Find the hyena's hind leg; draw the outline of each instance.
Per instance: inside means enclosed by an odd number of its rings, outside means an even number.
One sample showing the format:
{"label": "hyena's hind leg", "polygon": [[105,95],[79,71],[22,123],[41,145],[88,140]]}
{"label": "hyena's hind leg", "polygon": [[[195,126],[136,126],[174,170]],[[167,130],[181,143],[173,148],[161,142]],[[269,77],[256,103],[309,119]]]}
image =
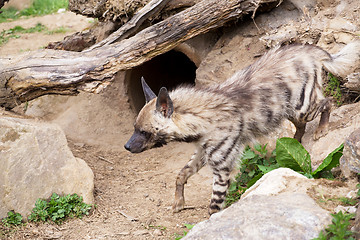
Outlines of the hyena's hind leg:
{"label": "hyena's hind leg", "polygon": [[318,126],[314,134],[313,139],[316,140],[326,135],[328,131],[329,120],[330,116],[331,108],[331,100],[330,98],[326,98],[322,100],[317,104],[314,104],[313,109],[312,111],[307,112],[304,116],[299,119],[297,119],[290,117],[289,120],[295,125],[296,129],[296,131],[294,137],[297,140],[301,143],[301,140],[305,132],[306,124],[307,122],[311,121],[317,117],[320,112],[321,114],[320,121]]}
{"label": "hyena's hind leg", "polygon": [[176,180],[175,201],[174,200],[173,210],[174,212],[178,212],[184,209],[185,202],[184,195],[184,186],[189,178],[200,170],[206,163],[204,159],[204,157],[203,150],[198,149],[191,158],[190,160],[183,168],[179,173]]}
{"label": "hyena's hind leg", "polygon": [[319,124],[314,134],[313,139],[316,140],[324,136],[328,133],[329,123],[330,114],[331,110],[331,99],[329,98],[324,98],[320,103],[318,108],[318,112],[321,112],[321,116],[320,119]]}

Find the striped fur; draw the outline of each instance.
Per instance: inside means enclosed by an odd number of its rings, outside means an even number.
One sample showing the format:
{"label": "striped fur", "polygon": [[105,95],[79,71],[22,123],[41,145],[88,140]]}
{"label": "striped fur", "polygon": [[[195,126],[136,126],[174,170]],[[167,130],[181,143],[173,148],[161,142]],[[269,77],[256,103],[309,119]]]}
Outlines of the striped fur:
{"label": "striped fur", "polygon": [[125,145],[126,149],[134,153],[165,144],[170,141],[193,141],[197,146],[197,150],[190,160],[180,172],[176,180],[175,202],[173,208],[175,212],[182,210],[184,206],[184,185],[188,179],[206,164],[209,164],[213,172],[213,190],[209,210],[210,214],[223,209],[225,196],[230,182],[229,177],[236,158],[242,151],[245,145],[252,141],[257,137],[271,132],[286,118],[292,121],[297,129],[294,137],[300,141],[304,133],[306,122],[311,121],[321,113],[321,120],[314,137],[317,138],[326,133],[330,112],[330,101],[323,96],[322,90],[324,70],[329,71],[336,75],[342,75],[349,71],[351,63],[360,58],[360,42],[358,41],[347,46],[336,55],[331,55],[318,47],[310,45],[293,45],[272,49],[250,66],[236,73],[224,83],[207,87],[180,87],[171,92],[167,92],[166,88],[161,89],[157,98],[143,81],[144,90],[147,96],[147,103],[140,112],[135,123],[135,133]]}

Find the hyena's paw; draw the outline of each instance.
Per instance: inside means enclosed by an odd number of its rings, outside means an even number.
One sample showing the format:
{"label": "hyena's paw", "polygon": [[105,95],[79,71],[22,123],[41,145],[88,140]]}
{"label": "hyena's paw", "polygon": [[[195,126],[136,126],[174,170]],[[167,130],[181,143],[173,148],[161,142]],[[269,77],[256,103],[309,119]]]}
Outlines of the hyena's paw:
{"label": "hyena's paw", "polygon": [[326,135],[327,135],[328,131],[328,127],[318,127],[315,132],[313,136],[313,138],[315,141]]}
{"label": "hyena's paw", "polygon": [[180,197],[182,198],[175,199],[175,201],[172,207],[174,213],[176,213],[184,209],[185,203],[185,202],[184,198]]}
{"label": "hyena's paw", "polygon": [[211,215],[218,212],[222,209],[222,207],[216,204],[211,204],[209,207],[208,211],[209,215]]}

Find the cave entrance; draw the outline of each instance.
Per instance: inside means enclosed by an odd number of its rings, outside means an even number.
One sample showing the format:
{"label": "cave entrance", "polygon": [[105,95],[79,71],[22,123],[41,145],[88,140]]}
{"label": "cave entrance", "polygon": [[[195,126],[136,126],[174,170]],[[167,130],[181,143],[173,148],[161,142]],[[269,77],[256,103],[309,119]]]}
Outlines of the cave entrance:
{"label": "cave entrance", "polygon": [[149,86],[154,92],[157,95],[161,87],[165,86],[168,90],[172,90],[177,86],[181,84],[188,84],[193,85],[195,84],[196,70],[196,66],[183,52],[172,50],[164,54],[160,55],[145,63],[128,71],[127,71],[125,80],[127,87],[127,91],[131,107],[138,113],[145,104],[145,100],[140,79],[143,76]]}

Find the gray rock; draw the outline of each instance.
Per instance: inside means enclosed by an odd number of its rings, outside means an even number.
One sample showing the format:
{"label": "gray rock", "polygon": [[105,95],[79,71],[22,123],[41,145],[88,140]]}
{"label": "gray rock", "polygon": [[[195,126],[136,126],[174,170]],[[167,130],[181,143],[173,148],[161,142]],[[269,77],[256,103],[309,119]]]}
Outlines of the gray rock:
{"label": "gray rock", "polygon": [[0,169],[0,217],[5,217],[9,210],[13,210],[25,216],[29,215],[35,203],[38,198],[49,198],[53,192],[60,194],[71,194],[76,193],[84,198],[85,202],[90,204],[94,203],[93,193],[94,183],[94,176],[92,171],[82,159],[75,158],[69,148],[64,134],[60,127],[55,124],[50,124],[28,119],[19,119],[8,117],[2,117],[0,120],[0,158],[1,162]]}
{"label": "gray rock", "polygon": [[356,239],[360,239],[360,207],[358,207],[356,213],[356,215],[354,225],[352,229],[351,230],[355,232],[355,235]]}
{"label": "gray rock", "polygon": [[329,153],[330,153],[335,149],[341,145],[339,144],[345,143],[346,139],[357,129],[359,128],[360,118],[360,102],[356,103],[342,106],[336,109],[332,110],[330,118],[329,131],[326,135],[315,141],[313,138],[313,135],[318,124],[319,117],[315,120],[307,124],[305,134],[302,139],[302,144],[310,154],[312,163],[313,169],[314,170],[319,166]]}
{"label": "gray rock", "polygon": [[194,226],[184,239],[254,239],[258,240],[281,239],[310,239],[318,237],[320,231],[328,225],[330,221],[328,212],[317,206],[314,200],[305,194],[299,193],[292,194],[288,193],[275,196],[254,195],[238,202],[222,212],[212,215],[210,219]]}
{"label": "gray rock", "polygon": [[278,168],[266,174],[262,177],[241,196],[241,200],[247,198],[253,195],[263,195],[267,196],[276,195],[286,192],[295,193],[306,193],[309,186],[313,185],[313,180],[309,179],[302,175],[288,168]]}
{"label": "gray rock", "polygon": [[345,177],[350,177],[352,172],[353,173],[360,173],[360,128],[356,130],[345,140],[344,147],[343,155],[340,160],[340,166],[341,170]]}
{"label": "gray rock", "polygon": [[265,175],[251,188],[245,193],[241,200],[224,210],[211,216],[210,219],[197,224],[187,235],[184,239],[244,239],[248,240],[290,239],[310,239],[318,237],[320,231],[324,229],[327,225],[331,223],[331,217],[329,212],[319,207],[313,199],[306,194],[308,188],[314,184],[315,182],[289,169],[284,168],[280,168]]}

